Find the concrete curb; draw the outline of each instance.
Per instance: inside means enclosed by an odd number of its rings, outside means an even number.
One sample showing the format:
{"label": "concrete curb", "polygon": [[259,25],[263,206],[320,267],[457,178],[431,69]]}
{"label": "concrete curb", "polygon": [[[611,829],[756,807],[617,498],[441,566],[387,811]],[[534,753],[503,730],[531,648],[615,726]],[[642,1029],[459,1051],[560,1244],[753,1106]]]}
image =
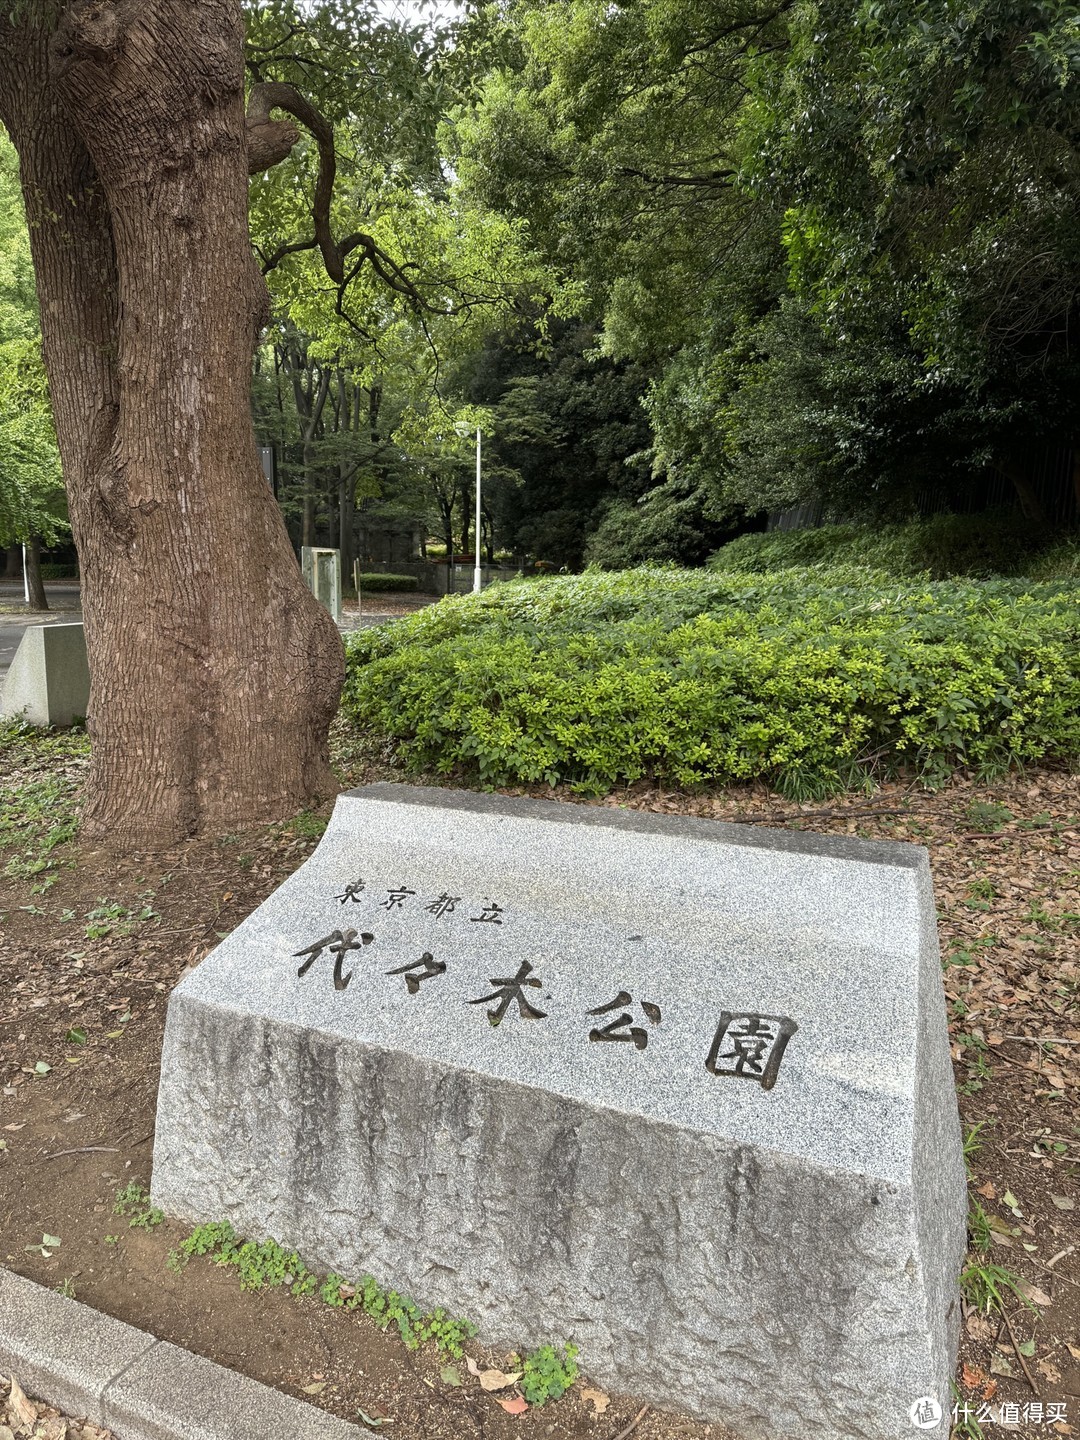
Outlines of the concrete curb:
{"label": "concrete curb", "polygon": [[115,1432],[119,1440],[358,1440],[372,1433],[127,1325],[0,1267],[0,1371],[17,1377],[24,1390],[76,1417],[84,1417]]}

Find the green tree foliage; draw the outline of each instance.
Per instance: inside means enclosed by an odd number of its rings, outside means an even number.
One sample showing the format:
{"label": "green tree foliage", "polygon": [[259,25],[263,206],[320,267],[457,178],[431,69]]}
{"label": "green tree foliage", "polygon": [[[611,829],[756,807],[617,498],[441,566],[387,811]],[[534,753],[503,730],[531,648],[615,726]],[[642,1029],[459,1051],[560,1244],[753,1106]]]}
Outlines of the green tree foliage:
{"label": "green tree foliage", "polygon": [[[745,114],[744,184],[774,207],[786,207],[783,233],[794,306],[817,331],[821,381],[835,386],[838,366],[867,377],[853,389],[841,375],[833,413],[850,430],[877,428],[876,440],[946,488],[994,458],[1007,472],[1036,440],[1072,441],[1080,421],[1080,371],[1076,361],[1080,252],[1074,219],[1080,199],[1079,22],[1074,7],[1055,0],[959,0],[870,3],[830,0],[793,10],[789,50],[756,58],[749,78],[754,97]],[[751,406],[739,406],[735,430],[749,456],[744,481],[775,444],[776,434]],[[790,366],[772,331],[764,337],[766,355],[757,377],[775,410]],[[859,457],[842,462],[855,477],[879,476],[886,491],[901,493],[888,465]],[[788,392],[804,398],[808,392],[797,384]]]}
{"label": "green tree foliage", "polygon": [[282,0],[253,12],[248,38],[249,68],[256,83],[292,83],[312,101],[333,131],[336,177],[326,222],[342,259],[341,273],[330,277],[312,219],[325,162],[315,136],[309,136],[278,166],[252,181],[251,216],[254,243],[270,285],[276,318],[256,378],[256,414],[261,436],[280,446],[283,503],[297,539],[344,544],[356,505],[442,525],[447,507],[466,509],[466,451],[454,427],[475,419],[449,396],[447,376],[458,360],[481,347],[485,332],[552,289],[550,273],[531,253],[522,224],[464,196],[440,155],[439,128],[450,106],[466,101],[490,52],[490,38],[481,21],[471,26],[467,45],[448,24],[388,19],[378,8],[360,3],[303,5]]}
{"label": "green tree foliage", "polygon": [[[652,486],[651,459],[652,434],[641,403],[649,381],[648,369],[634,362],[617,362],[596,353],[596,326],[569,321],[553,323],[548,342],[538,342],[535,325],[528,322],[493,337],[459,381],[467,395],[489,407],[493,434],[488,450],[496,478],[491,503],[503,545],[555,568],[579,568],[610,508],[631,508]],[[632,554],[634,562],[656,553],[644,548]],[[676,558],[665,550],[661,558]]]}
{"label": "green tree foliage", "polygon": [[32,265],[18,179],[18,160],[8,138],[0,131],[0,543],[29,542],[34,535],[52,543],[67,529],[60,466],[40,349],[41,341]]}
{"label": "green tree foliage", "polygon": [[[614,7],[597,0],[525,1],[509,12],[505,62],[457,131],[460,174],[473,193],[528,222],[538,243],[579,285],[585,312],[600,320],[606,353],[647,363],[654,375],[646,400],[663,486],[654,508],[676,525],[686,498],[697,495],[703,518],[822,496],[840,510],[903,511],[930,487],[946,502],[969,496],[991,464],[1014,474],[1034,441],[1069,442],[1080,424],[1076,337],[1080,250],[1077,234],[1080,34],[1074,7],[1057,0],[805,0],[627,0]],[[615,541],[630,522],[628,509],[609,526]]]}

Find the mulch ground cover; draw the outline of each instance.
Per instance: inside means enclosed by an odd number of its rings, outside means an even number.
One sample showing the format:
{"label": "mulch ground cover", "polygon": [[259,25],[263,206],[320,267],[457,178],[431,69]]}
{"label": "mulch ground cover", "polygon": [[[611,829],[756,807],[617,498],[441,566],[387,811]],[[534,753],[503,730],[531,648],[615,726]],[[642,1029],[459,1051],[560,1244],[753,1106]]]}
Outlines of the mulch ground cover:
{"label": "mulch ground cover", "polygon": [[[168,1220],[133,1225],[113,1210],[122,1187],[149,1183],[159,1059],[167,997],[173,985],[307,857],[330,810],[153,855],[123,857],[71,840],[46,850],[42,836],[68,834],[86,761],[77,743],[16,739],[0,749],[0,862],[9,863],[0,891],[0,1263],[113,1315],[397,1440],[505,1440],[512,1436],[580,1440],[673,1440],[677,1436],[730,1440],[724,1431],[577,1383],[562,1399],[513,1415],[515,1389],[486,1392],[463,1362],[450,1365],[429,1345],[414,1351],[364,1316],[276,1290],[242,1292],[232,1271],[195,1258],[178,1274],[165,1263],[188,1231]],[[972,1174],[973,1228],[956,1399],[969,1413],[957,1436],[998,1433],[1080,1435],[1080,778],[1042,768],[986,786],[962,775],[936,793],[895,783],[825,805],[795,806],[759,787],[689,793],[640,784],[594,803],[924,844],[931,850],[954,1061]],[[339,735],[339,766],[346,784],[403,777]],[[512,1368],[511,1357],[469,1345],[480,1367]],[[570,793],[534,787],[510,792],[572,800]]]}

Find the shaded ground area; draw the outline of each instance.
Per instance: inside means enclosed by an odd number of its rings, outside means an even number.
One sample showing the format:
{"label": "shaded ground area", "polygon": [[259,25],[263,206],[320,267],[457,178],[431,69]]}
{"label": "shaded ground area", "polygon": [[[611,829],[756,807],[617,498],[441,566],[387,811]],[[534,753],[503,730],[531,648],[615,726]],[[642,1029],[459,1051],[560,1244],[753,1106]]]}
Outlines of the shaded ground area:
{"label": "shaded ground area", "polygon": [[[44,1284],[69,1287],[80,1300],[353,1420],[392,1418],[394,1440],[498,1440],[515,1434],[569,1440],[727,1438],[722,1430],[649,1410],[626,1398],[586,1397],[587,1379],[558,1401],[513,1417],[459,1363],[450,1369],[430,1345],[414,1352],[365,1317],[277,1291],[242,1293],[233,1273],[196,1258],[178,1275],[165,1262],[186,1232],[169,1221],[132,1226],[112,1209],[122,1186],[149,1180],[158,1061],[169,989],[307,856],[329,811],[144,858],[119,859],[67,840],[85,759],[81,742],[59,739],[44,745],[17,741],[0,750],[0,841],[9,869],[0,884],[0,1261]],[[986,788],[962,777],[936,795],[898,785],[826,806],[795,807],[759,788],[687,794],[640,785],[607,798],[603,804],[924,843],[932,853],[960,1103],[970,1143],[976,1211],[959,1386],[974,1419],[984,1405],[1020,1435],[1080,1434],[1080,833],[1080,780],[1064,772],[1040,769]],[[338,764],[349,784],[400,776],[338,735]],[[480,1362],[510,1368],[510,1357],[469,1347]],[[984,1313],[990,1285],[1004,1304]]]}
{"label": "shaded ground area", "polygon": [[116,1440],[112,1432],[79,1419],[65,1416],[42,1401],[26,1396],[18,1382],[18,1377],[0,1377],[0,1440],[46,1440]]}

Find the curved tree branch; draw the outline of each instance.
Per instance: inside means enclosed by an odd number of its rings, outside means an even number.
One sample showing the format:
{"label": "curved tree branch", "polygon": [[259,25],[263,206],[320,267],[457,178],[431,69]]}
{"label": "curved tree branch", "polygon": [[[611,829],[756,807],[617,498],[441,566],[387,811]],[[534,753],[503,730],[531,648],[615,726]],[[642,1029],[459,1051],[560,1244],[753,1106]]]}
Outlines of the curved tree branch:
{"label": "curved tree branch", "polygon": [[[246,117],[249,140],[249,174],[268,168],[264,156],[276,156],[268,163],[276,164],[287,155],[298,138],[295,127],[287,122],[270,120],[270,112],[274,109],[285,110],[307,128],[315,140],[319,151],[319,168],[312,209],[315,238],[329,277],[340,285],[344,277],[344,258],[333,238],[330,223],[330,208],[336,171],[336,159],[332,126],[319,111],[306,100],[293,85],[282,82],[263,82],[252,87]],[[293,138],[285,143],[289,132]]]}

